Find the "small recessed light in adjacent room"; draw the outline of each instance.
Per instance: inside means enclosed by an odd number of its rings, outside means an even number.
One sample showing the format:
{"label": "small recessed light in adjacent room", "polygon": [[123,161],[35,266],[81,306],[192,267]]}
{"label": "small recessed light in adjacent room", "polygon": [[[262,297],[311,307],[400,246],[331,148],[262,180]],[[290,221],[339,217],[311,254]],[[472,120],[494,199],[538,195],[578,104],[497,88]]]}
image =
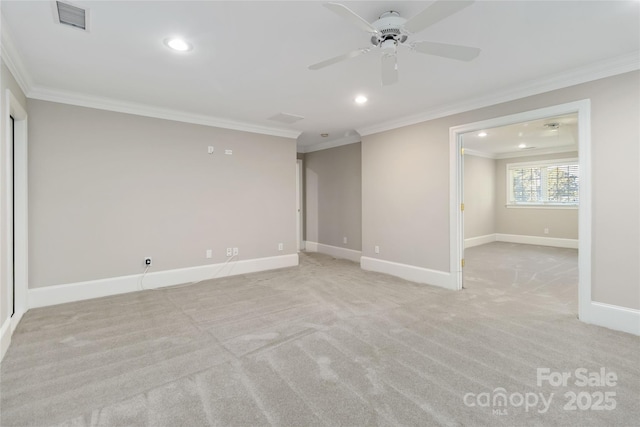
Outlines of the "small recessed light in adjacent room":
{"label": "small recessed light in adjacent room", "polygon": [[164,44],[170,48],[174,50],[182,52],[189,51],[193,48],[192,47],[189,43],[184,40],[180,38],[168,38],[164,40]]}
{"label": "small recessed light in adjacent room", "polygon": [[361,105],[366,103],[368,100],[366,96],[362,95],[358,95],[355,99],[355,101],[356,103]]}
{"label": "small recessed light in adjacent room", "polygon": [[483,132],[479,132],[477,136],[480,137],[486,137],[488,134],[486,132],[482,131]]}

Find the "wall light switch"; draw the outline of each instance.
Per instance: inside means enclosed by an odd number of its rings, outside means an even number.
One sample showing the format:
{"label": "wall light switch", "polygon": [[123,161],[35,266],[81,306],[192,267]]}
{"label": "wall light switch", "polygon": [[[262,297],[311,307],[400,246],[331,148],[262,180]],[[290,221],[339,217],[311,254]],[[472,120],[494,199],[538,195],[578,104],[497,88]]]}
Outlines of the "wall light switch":
{"label": "wall light switch", "polygon": [[214,152],[214,147],[212,146],[208,146],[208,154],[213,154]]}
{"label": "wall light switch", "polygon": [[374,252],[377,254],[381,253],[380,252],[380,250],[379,246],[376,245],[374,248]]}
{"label": "wall light switch", "polygon": [[206,252],[206,258],[212,258],[212,251],[211,249],[207,249]]}
{"label": "wall light switch", "polygon": [[278,245],[278,249],[279,251],[283,251],[283,243],[279,243]]}

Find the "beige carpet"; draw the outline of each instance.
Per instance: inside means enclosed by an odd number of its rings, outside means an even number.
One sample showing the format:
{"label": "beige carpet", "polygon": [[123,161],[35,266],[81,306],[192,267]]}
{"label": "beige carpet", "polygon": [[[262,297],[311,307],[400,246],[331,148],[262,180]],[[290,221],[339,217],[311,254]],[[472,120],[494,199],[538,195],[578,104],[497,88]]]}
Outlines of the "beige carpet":
{"label": "beige carpet", "polygon": [[[575,250],[497,243],[468,249],[464,291],[452,292],[360,270],[357,264],[316,254],[302,254],[300,267],[210,281],[184,288],[136,293],[31,310],[23,317],[0,369],[0,423],[3,427],[51,425],[82,426],[253,426],[468,425],[631,426],[640,423],[640,338],[581,323],[577,319],[577,256]],[[577,369],[588,374],[615,374],[615,386],[575,385]],[[537,384],[537,368],[548,368],[549,377],[571,373],[566,385]]]}

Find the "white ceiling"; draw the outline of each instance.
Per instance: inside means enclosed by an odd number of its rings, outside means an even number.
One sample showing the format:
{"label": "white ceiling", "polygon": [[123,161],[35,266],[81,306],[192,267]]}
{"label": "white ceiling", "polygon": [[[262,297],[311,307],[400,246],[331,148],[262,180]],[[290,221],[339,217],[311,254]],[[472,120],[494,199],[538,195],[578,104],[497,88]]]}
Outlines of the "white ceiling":
{"label": "white ceiling", "polygon": [[578,119],[577,114],[566,115],[531,121],[496,128],[486,129],[480,132],[472,132],[462,135],[463,145],[466,153],[495,159],[504,158],[576,151],[578,150]]}
{"label": "white ceiling", "polygon": [[[369,45],[369,36],[315,1],[75,1],[71,3],[90,10],[90,32],[85,32],[54,23],[52,1],[2,1],[3,57],[30,97],[229,127],[298,138],[300,152],[359,140],[359,136],[435,117],[639,68],[640,32],[640,1],[481,1],[411,37],[417,39],[479,47],[483,51],[473,62],[462,62],[405,51],[398,53],[399,82],[391,86],[381,86],[379,55],[369,54],[316,71],[307,70],[308,65]],[[370,22],[391,8],[408,19],[431,3],[419,1],[360,1],[343,3]],[[186,54],[170,51],[162,42],[171,35],[181,35],[195,46]],[[292,125],[268,119],[281,112],[305,117]],[[352,100],[362,92],[370,101],[362,107]]]}

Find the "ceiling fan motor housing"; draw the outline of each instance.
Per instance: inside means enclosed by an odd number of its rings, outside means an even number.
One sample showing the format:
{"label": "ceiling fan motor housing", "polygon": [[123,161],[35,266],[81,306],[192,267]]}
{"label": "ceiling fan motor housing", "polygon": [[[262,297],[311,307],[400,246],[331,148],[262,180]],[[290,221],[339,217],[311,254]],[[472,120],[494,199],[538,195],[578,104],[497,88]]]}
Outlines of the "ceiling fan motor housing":
{"label": "ceiling fan motor housing", "polygon": [[407,34],[403,33],[402,28],[407,19],[401,17],[398,12],[393,11],[389,11],[384,13],[374,22],[371,25],[377,29],[379,32],[371,37],[371,43],[375,46],[379,46],[386,41],[393,40],[396,44],[403,43],[407,40],[408,36]]}

